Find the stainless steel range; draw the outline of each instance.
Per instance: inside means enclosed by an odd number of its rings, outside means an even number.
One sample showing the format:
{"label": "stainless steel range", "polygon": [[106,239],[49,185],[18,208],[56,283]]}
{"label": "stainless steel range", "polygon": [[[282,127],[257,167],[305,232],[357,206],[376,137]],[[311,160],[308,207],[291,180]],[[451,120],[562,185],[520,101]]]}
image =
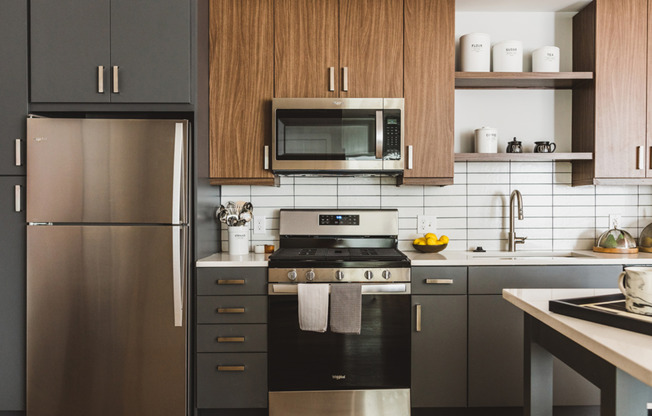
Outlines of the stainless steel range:
{"label": "stainless steel range", "polygon": [[[410,414],[410,260],[397,248],[398,234],[398,212],[394,210],[280,210],[280,249],[269,257],[268,291],[269,295],[268,355],[269,367],[269,414],[273,416],[316,415],[388,415],[397,416]],[[360,334],[338,333],[328,330],[322,333],[301,330],[298,320],[298,287],[302,285],[361,285]]]}

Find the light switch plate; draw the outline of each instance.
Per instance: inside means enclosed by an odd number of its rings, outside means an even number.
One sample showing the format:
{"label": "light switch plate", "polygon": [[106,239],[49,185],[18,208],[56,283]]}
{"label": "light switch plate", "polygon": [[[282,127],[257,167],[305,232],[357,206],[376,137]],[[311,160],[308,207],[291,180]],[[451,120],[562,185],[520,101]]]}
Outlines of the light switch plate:
{"label": "light switch plate", "polygon": [[418,215],[417,232],[420,234],[432,233],[436,233],[437,225],[437,216]]}
{"label": "light switch plate", "polygon": [[254,234],[266,234],[265,225],[266,221],[266,217],[264,216],[254,216],[254,220],[253,231]]}

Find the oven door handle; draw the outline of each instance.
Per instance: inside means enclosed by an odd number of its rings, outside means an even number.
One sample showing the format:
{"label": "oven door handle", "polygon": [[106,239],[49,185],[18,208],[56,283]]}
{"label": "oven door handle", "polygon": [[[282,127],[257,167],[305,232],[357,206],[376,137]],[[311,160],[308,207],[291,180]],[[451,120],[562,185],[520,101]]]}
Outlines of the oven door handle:
{"label": "oven door handle", "polygon": [[[410,294],[410,285],[405,283],[390,283],[386,284],[362,284],[362,294]],[[297,284],[270,284],[268,288],[268,295],[279,295],[298,294],[298,288]]]}

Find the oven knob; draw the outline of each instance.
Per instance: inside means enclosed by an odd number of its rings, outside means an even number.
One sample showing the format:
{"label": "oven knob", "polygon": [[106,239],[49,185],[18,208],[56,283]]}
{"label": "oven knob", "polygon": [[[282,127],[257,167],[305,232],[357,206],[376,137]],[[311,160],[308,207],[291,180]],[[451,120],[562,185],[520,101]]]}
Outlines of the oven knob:
{"label": "oven knob", "polygon": [[385,270],[382,272],[382,276],[385,280],[389,280],[391,277],[391,272],[389,270]]}
{"label": "oven knob", "polygon": [[369,270],[368,270],[364,272],[364,276],[367,280],[371,280],[373,277],[373,272]]}
{"label": "oven knob", "polygon": [[341,280],[340,281],[344,279],[344,275],[343,272],[338,270],[338,271],[335,272],[335,276],[337,280]]}
{"label": "oven knob", "polygon": [[293,269],[287,273],[287,276],[289,280],[294,281],[297,279],[297,273],[295,269]]}
{"label": "oven knob", "polygon": [[315,277],[315,273],[314,270],[308,270],[305,275],[307,280],[309,281],[313,281]]}

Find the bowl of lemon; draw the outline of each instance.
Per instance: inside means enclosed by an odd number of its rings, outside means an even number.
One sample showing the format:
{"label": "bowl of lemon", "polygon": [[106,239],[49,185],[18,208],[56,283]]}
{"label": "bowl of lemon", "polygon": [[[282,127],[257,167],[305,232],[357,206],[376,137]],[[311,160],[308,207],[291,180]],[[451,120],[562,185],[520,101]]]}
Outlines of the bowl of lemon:
{"label": "bowl of lemon", "polygon": [[413,241],[413,246],[417,251],[425,253],[435,253],[439,252],[443,250],[447,247],[449,240],[448,236],[443,235],[438,238],[435,234],[429,233],[422,237],[418,238]]}

